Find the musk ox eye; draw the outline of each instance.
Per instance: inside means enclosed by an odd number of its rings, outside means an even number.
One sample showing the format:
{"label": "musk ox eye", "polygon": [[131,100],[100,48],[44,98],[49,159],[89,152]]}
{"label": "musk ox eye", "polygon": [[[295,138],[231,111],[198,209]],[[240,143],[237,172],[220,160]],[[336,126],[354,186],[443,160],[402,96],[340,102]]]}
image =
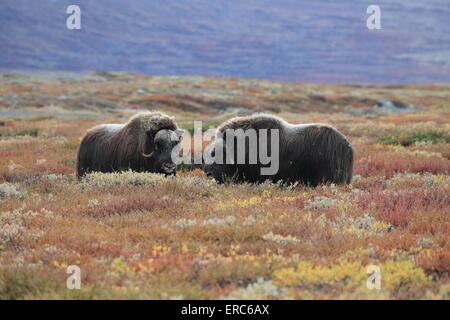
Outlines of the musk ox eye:
{"label": "musk ox eye", "polygon": [[181,140],[173,140],[172,143],[172,147],[174,147],[180,144]]}
{"label": "musk ox eye", "polygon": [[178,130],[174,130],[176,131],[174,132],[178,140],[181,141],[181,140],[185,133],[185,130],[181,129],[176,129]]}

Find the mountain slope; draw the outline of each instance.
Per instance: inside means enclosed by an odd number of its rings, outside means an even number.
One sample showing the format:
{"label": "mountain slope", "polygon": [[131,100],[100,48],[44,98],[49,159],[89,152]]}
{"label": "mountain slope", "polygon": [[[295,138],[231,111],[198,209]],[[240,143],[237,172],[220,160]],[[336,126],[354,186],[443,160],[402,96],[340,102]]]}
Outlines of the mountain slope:
{"label": "mountain slope", "polygon": [[82,30],[67,30],[65,22],[67,17],[66,10],[71,1],[42,0],[33,2],[25,0],[5,0],[0,3],[0,70],[68,70],[72,71],[111,70],[163,75],[191,75],[224,76],[310,82],[386,83],[401,82],[450,82],[450,6],[447,1],[378,1],[382,11],[382,30],[370,30],[366,29],[367,7],[372,2],[344,0],[338,2],[326,1],[267,0],[227,1],[194,0],[186,1],[168,0],[164,1],[120,0],[77,1],[82,11]]}

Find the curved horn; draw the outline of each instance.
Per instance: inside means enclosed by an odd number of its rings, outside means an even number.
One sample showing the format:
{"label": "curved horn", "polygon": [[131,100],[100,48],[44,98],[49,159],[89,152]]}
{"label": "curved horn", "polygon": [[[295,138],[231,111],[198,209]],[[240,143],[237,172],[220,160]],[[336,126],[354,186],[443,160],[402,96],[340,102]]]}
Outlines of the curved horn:
{"label": "curved horn", "polygon": [[[146,142],[142,142],[141,147],[142,153],[141,153],[143,157],[148,158],[149,158],[153,155],[153,151],[147,154],[145,151],[146,151]],[[147,131],[146,134],[147,139],[153,139],[152,135],[153,135],[151,131]]]}

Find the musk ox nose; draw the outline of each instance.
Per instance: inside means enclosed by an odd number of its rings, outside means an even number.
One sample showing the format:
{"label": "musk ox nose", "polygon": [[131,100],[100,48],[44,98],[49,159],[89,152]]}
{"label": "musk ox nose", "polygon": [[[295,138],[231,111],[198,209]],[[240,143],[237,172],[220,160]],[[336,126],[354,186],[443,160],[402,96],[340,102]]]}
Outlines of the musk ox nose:
{"label": "musk ox nose", "polygon": [[162,166],[163,171],[167,173],[171,173],[175,171],[176,167],[176,164],[172,163],[164,163]]}
{"label": "musk ox nose", "polygon": [[206,174],[207,178],[212,180],[216,181],[216,178],[215,178],[213,173],[211,172],[206,172]]}

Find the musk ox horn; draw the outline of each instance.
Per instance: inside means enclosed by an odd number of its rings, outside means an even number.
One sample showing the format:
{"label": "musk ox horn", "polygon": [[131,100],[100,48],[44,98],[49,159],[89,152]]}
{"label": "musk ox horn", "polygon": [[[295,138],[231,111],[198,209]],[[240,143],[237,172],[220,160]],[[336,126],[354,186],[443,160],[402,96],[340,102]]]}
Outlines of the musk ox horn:
{"label": "musk ox horn", "polygon": [[146,158],[150,158],[153,154],[153,152],[149,153],[151,154],[146,154],[143,152],[142,151],[142,156],[144,156]]}

